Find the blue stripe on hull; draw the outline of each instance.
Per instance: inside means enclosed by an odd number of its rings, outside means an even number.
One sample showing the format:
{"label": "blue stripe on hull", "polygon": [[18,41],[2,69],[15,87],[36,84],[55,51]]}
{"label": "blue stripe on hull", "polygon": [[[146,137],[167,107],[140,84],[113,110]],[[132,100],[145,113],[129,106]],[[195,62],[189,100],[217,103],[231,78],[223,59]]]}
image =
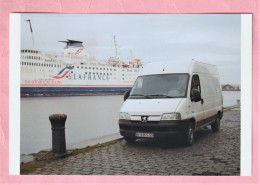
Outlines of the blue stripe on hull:
{"label": "blue stripe on hull", "polygon": [[43,96],[47,95],[51,96],[64,95],[79,95],[98,94],[122,94],[127,91],[131,90],[131,87],[21,87],[21,96]]}

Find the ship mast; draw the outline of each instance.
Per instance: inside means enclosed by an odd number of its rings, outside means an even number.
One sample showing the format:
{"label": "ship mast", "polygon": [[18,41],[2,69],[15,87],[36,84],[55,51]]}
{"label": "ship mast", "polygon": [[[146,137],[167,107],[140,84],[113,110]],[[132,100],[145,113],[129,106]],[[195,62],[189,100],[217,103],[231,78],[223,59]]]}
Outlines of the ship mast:
{"label": "ship mast", "polygon": [[33,48],[35,48],[35,44],[34,39],[33,32],[30,20],[29,18],[28,20],[25,20],[29,22],[30,28],[32,39]]}
{"label": "ship mast", "polygon": [[118,53],[117,43],[116,40],[116,36],[112,37],[114,38],[114,42],[115,50],[116,54],[115,52],[115,58],[118,59],[119,58]]}

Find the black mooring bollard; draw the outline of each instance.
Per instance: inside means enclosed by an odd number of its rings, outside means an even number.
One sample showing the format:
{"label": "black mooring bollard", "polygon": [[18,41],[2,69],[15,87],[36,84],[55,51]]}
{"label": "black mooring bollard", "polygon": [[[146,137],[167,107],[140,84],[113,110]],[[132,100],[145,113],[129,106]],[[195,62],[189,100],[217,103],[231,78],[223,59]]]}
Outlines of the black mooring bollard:
{"label": "black mooring bollard", "polygon": [[53,114],[49,116],[49,119],[51,123],[52,127],[52,152],[58,154],[65,154],[66,152],[66,148],[65,131],[65,124],[67,116],[66,114]]}

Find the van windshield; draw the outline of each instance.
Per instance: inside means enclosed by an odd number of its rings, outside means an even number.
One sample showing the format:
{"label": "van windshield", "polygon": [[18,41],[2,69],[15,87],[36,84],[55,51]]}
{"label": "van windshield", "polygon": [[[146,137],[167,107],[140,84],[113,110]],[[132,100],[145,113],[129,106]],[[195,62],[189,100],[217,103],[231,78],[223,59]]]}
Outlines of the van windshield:
{"label": "van windshield", "polygon": [[185,97],[186,95],[188,79],[189,75],[187,74],[162,74],[158,75],[155,75],[139,76],[136,81],[131,91],[129,99],[136,99],[155,98],[176,98]]}

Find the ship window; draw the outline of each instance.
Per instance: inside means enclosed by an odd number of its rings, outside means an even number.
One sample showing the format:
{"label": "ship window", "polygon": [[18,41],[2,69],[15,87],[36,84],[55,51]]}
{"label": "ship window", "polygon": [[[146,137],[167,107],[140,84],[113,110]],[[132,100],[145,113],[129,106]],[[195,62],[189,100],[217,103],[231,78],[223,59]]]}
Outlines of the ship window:
{"label": "ship window", "polygon": [[83,67],[80,68],[83,69]]}
{"label": "ship window", "polygon": [[27,50],[23,50],[25,51],[26,54],[27,52]]}
{"label": "ship window", "polygon": [[91,72],[88,73],[91,74]]}
{"label": "ship window", "polygon": [[87,69],[87,67],[84,68]]}
{"label": "ship window", "polygon": [[97,68],[96,68],[97,70],[99,69]]}
{"label": "ship window", "polygon": [[95,69],[94,66],[93,69]]}
{"label": "ship window", "polygon": [[87,72],[84,73],[87,74]]}
{"label": "ship window", "polygon": [[116,71],[116,69],[113,70]]}
{"label": "ship window", "polygon": [[105,70],[105,68],[102,69]]}
{"label": "ship window", "polygon": [[91,69],[91,67],[88,68]]}
{"label": "ship window", "polygon": [[112,71],[112,69],[109,70]]}
{"label": "ship window", "polygon": [[99,69],[102,70],[102,68]]}

